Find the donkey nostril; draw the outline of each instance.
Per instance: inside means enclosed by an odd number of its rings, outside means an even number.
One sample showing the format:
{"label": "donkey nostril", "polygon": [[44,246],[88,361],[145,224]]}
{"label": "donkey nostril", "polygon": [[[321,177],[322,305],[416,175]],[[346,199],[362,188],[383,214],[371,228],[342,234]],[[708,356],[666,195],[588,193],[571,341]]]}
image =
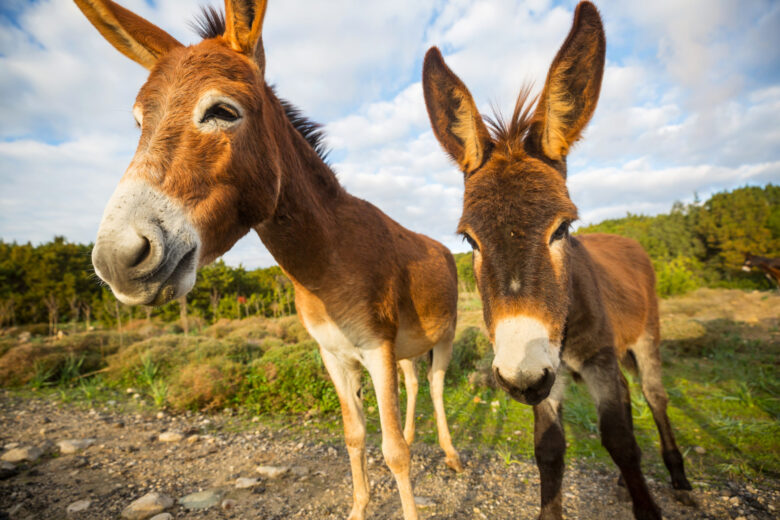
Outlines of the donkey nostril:
{"label": "donkey nostril", "polygon": [[147,237],[141,237],[141,243],[139,249],[138,249],[134,258],[128,267],[132,267],[130,268],[136,267],[144,262],[151,254],[151,243]]}

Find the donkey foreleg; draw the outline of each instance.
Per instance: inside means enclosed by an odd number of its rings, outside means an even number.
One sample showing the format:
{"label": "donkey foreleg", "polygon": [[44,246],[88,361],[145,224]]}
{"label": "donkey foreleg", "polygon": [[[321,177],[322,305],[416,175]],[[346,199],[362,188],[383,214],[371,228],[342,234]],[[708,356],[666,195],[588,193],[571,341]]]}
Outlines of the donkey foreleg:
{"label": "donkey foreleg", "polygon": [[446,370],[452,355],[452,340],[437,344],[434,348],[431,364],[428,373],[428,378],[437,426],[439,444],[445,453],[447,466],[459,474],[464,470],[458,453],[452,443],[443,402],[444,382]]}
{"label": "donkey foreleg", "polygon": [[535,457],[540,474],[541,492],[541,503],[540,520],[560,520],[562,516],[562,508],[561,489],[564,470],[564,457],[566,445],[562,418],[562,411],[561,402],[565,385],[563,374],[559,373],[547,399],[533,407],[534,417],[534,441]]}
{"label": "donkey foreleg", "polygon": [[411,483],[410,474],[411,463],[409,447],[404,438],[401,428],[400,412],[397,385],[396,363],[393,342],[387,342],[375,348],[365,349],[363,356],[364,364],[368,370],[373,382],[378,404],[382,434],[382,450],[386,463],[393,474],[398,486],[405,520],[417,520],[418,516]]}
{"label": "donkey foreleg", "polygon": [[349,454],[353,483],[353,506],[348,520],[364,520],[366,507],[369,501],[370,495],[365,446],[365,439],[366,433],[363,409],[361,380],[362,376],[362,368],[358,363],[346,364],[331,353],[326,349],[321,347],[320,351],[323,362],[334,384],[340,401],[347,449]]}
{"label": "donkey foreleg", "polygon": [[603,348],[583,364],[580,374],[596,403],[602,443],[620,470],[632,499],[635,518],[639,520],[661,520],[661,512],[651,496],[642,472],[640,463],[641,453],[634,436],[631,420],[627,415],[626,402],[630,399],[625,381],[619,370],[613,347],[609,346]]}
{"label": "donkey foreleg", "polygon": [[407,444],[411,445],[414,439],[415,433],[415,426],[414,422],[415,416],[416,401],[418,392],[418,382],[416,364],[414,360],[410,359],[399,360],[398,364],[403,374],[404,382],[407,394],[407,402],[405,424],[403,434]]}

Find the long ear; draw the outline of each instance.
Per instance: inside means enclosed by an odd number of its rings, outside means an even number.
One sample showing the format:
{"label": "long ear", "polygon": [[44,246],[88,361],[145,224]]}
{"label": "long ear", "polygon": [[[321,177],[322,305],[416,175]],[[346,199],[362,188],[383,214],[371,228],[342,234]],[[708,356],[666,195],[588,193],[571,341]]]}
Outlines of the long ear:
{"label": "long ear", "polygon": [[267,0],[225,0],[226,14],[226,29],[224,37],[233,49],[254,58],[262,70],[264,64],[264,57],[261,34],[263,22],[267,5]]}
{"label": "long ear", "polygon": [[434,133],[443,147],[456,162],[467,177],[484,164],[492,147],[492,143],[489,133],[469,91],[463,83],[446,65],[438,48],[432,47],[426,54],[423,67],[423,89],[427,109]]}
{"label": "long ear", "polygon": [[527,147],[530,151],[540,153],[552,160],[559,161],[565,158],[571,145],[579,139],[582,131],[592,116],[598,100],[605,61],[606,42],[601,19],[595,6],[588,1],[579,2],[575,11],[573,25],[568,36],[553,61],[535,112],[533,123],[528,134]]}
{"label": "long ear", "polygon": [[172,49],[183,46],[177,40],[155,25],[110,0],[74,0],[76,4],[98,30],[115,48],[128,57],[150,70],[160,57]]}

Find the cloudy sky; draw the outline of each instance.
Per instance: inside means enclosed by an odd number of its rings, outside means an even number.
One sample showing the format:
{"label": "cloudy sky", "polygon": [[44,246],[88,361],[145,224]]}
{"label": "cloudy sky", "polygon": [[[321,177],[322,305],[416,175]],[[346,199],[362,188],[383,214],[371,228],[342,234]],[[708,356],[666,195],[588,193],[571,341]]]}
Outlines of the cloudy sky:
{"label": "cloudy sky", "polygon": [[[470,88],[481,111],[488,113],[492,103],[508,113],[521,86],[530,80],[539,90],[552,58],[568,32],[575,2],[542,0],[383,0],[270,0],[264,28],[268,81],[277,85],[277,91],[326,127],[333,166],[348,191],[372,202],[407,227],[433,236],[457,252],[468,249],[454,233],[461,206],[462,176],[447,160],[429,129],[420,82],[422,57],[430,45],[440,46],[450,66]],[[607,66],[599,105],[584,138],[569,155],[569,187],[584,224],[634,213],[653,214],[667,211],[675,200],[687,201],[721,190],[780,181],[780,2],[725,0],[613,0],[598,2],[607,32]],[[135,96],[146,77],[146,70],[112,49],[71,2],[66,0],[3,0],[0,10],[0,240],[39,243],[60,234],[80,243],[94,240],[104,206],[134,152],[138,137],[131,111]],[[123,0],[119,2],[167,30],[184,44],[198,41],[188,25],[202,4],[218,0]],[[228,263],[256,267],[275,263],[254,234],[249,234],[224,257]]]}

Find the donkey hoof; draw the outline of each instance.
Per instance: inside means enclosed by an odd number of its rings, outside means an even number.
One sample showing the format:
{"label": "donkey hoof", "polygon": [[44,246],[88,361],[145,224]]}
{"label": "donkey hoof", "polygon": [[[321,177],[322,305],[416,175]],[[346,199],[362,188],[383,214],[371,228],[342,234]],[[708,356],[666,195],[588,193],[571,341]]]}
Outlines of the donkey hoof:
{"label": "donkey hoof", "polygon": [[619,484],[616,488],[616,492],[615,492],[617,500],[621,502],[630,502],[632,499],[630,494],[627,488],[623,485]]}
{"label": "donkey hoof", "polygon": [[699,505],[692,491],[683,489],[675,489],[671,491],[675,500],[680,503],[686,506],[698,509]]}
{"label": "donkey hoof", "polygon": [[456,473],[462,473],[464,470],[459,455],[455,454],[456,455],[447,456],[445,460],[446,465]]}

